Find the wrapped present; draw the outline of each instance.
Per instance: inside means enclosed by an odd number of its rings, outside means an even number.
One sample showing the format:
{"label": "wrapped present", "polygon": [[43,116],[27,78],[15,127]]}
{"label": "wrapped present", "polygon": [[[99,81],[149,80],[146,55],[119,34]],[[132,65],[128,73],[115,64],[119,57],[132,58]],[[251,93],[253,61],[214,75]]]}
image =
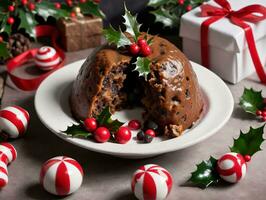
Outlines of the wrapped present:
{"label": "wrapped present", "polygon": [[266,42],[266,0],[213,0],[183,15],[181,20],[180,35],[183,39],[183,51],[191,60],[200,63],[209,68],[222,78],[225,80],[235,84],[256,71],[258,76],[262,83],[266,84],[266,75],[265,71],[266,55],[266,50],[265,46]]}
{"label": "wrapped present", "polygon": [[57,27],[60,33],[61,37],[61,41],[62,45],[66,51],[75,51],[88,48],[92,48],[100,45],[101,43],[102,25],[102,19],[98,17],[96,17],[84,16],[84,17],[68,19],[69,20],[63,19],[59,19],[57,23]]}

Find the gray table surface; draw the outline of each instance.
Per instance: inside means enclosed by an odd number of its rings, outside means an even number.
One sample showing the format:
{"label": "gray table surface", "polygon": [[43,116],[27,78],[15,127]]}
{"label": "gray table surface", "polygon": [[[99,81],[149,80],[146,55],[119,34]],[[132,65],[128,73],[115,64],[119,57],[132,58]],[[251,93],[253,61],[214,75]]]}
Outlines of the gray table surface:
{"label": "gray table surface", "polygon": [[[0,200],[18,200],[39,199],[44,200],[57,199],[59,198],[46,193],[39,184],[39,173],[43,162],[52,157],[60,155],[64,155],[72,157],[79,161],[83,167],[85,172],[84,181],[81,188],[77,192],[70,196],[63,199],[96,200],[122,200],[135,199],[131,193],[130,184],[132,173],[141,165],[152,163],[158,164],[166,168],[172,173],[174,180],[172,191],[169,196],[168,200],[204,200],[208,199],[223,200],[248,200],[252,199],[261,200],[266,200],[266,150],[256,154],[248,167],[248,172],[246,177],[241,183],[233,185],[224,185],[217,187],[204,190],[192,187],[182,187],[181,185],[188,179],[191,171],[195,170],[195,164],[204,159],[208,159],[210,155],[218,156],[228,151],[228,146],[232,145],[233,139],[231,138],[238,136],[240,129],[247,131],[250,125],[256,127],[263,125],[241,110],[237,104],[245,86],[259,90],[263,90],[264,97],[266,94],[266,87],[257,82],[257,77],[254,75],[236,85],[228,85],[234,97],[235,102],[235,106],[233,114],[229,121],[218,133],[202,142],[186,149],[148,159],[134,160],[128,160],[91,152],[68,143],[62,140],[49,131],[39,120],[34,109],[34,92],[25,92],[15,89],[10,80],[7,80],[4,95],[2,102],[3,107],[16,104],[25,108],[30,112],[31,120],[29,128],[25,137],[17,140],[12,141],[18,152],[18,157],[16,161],[9,166],[9,184],[0,193]],[[91,50],[86,50],[67,54],[67,62],[70,63],[88,56]]]}

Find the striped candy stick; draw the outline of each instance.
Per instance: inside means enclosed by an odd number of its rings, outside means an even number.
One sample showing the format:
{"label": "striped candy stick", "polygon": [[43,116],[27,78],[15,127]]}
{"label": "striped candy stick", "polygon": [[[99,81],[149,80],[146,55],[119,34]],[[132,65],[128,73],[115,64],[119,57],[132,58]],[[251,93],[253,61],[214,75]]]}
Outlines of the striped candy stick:
{"label": "striped candy stick", "polygon": [[18,106],[9,106],[0,110],[0,127],[1,131],[2,131],[8,135],[8,137],[13,138],[17,138],[21,136],[23,136],[26,131],[30,118],[29,113],[24,109]]}
{"label": "striped candy stick", "polygon": [[8,174],[7,165],[9,164],[16,159],[17,155],[16,148],[15,150],[14,146],[8,143],[1,143],[0,146],[0,189],[4,187],[8,184]]}

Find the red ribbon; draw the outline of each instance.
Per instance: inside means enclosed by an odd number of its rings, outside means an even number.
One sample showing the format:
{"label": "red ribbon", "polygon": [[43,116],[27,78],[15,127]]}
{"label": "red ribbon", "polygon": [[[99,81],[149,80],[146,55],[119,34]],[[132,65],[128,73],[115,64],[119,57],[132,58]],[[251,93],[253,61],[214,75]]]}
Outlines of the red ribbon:
{"label": "red ribbon", "polygon": [[7,70],[8,74],[15,85],[19,88],[23,90],[28,91],[36,90],[42,81],[48,76],[55,71],[60,68],[64,65],[65,58],[65,54],[64,53],[59,46],[58,46],[56,41],[59,35],[58,30],[54,27],[47,25],[41,25],[35,27],[36,35],[37,37],[41,37],[46,36],[51,37],[51,41],[52,45],[55,49],[61,58],[62,60],[58,66],[57,66],[52,70],[32,79],[25,79],[13,74],[12,72],[16,69],[22,67],[22,65],[31,59],[35,56],[38,50],[39,49],[32,49],[25,52],[12,59],[9,60],[7,64]]}
{"label": "red ribbon", "polygon": [[251,5],[243,8],[237,11],[233,11],[230,4],[227,0],[213,0],[222,7],[217,7],[207,4],[201,5],[201,17],[211,17],[202,23],[201,28],[201,57],[202,63],[205,67],[209,67],[209,57],[208,40],[209,26],[213,23],[225,17],[229,19],[232,23],[240,27],[244,30],[246,39],[251,57],[257,73],[262,83],[266,84],[266,74],[264,70],[258,54],[252,30],[250,26],[245,22],[255,23],[266,19],[266,7],[259,5]]}

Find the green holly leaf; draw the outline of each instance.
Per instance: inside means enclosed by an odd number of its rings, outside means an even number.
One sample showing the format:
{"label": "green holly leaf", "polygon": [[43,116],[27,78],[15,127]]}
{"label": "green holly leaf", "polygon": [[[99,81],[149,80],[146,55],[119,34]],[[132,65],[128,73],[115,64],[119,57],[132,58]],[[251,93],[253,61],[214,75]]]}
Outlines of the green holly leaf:
{"label": "green holly leaf", "polygon": [[205,161],[202,161],[201,163],[197,165],[197,169],[193,172],[191,174],[191,178],[187,181],[194,184],[199,187],[204,189],[210,186],[211,185],[216,184],[219,182],[220,178],[218,174],[215,169],[216,167],[217,161],[218,160],[210,156],[210,159]]}
{"label": "green holly leaf", "polygon": [[156,9],[156,10],[149,12],[155,16],[155,22],[160,23],[162,23],[164,27],[174,27],[178,25],[179,23],[179,19],[175,13],[170,13],[170,11],[162,7],[157,8],[159,9]]}
{"label": "green holly leaf", "polygon": [[105,107],[98,117],[96,119],[99,124],[103,126],[105,126],[110,129],[111,132],[116,132],[124,123],[119,121],[119,120],[115,119],[117,120],[112,120],[111,117],[113,115],[111,115],[109,107]]}
{"label": "green holly leaf", "polygon": [[35,39],[36,37],[35,27],[37,24],[36,20],[35,19],[34,14],[30,12],[25,12],[25,10],[20,8],[19,8],[18,12],[20,20],[19,28],[17,29],[25,29],[26,33],[28,33],[30,36],[31,37]]}
{"label": "green holly leaf", "polygon": [[75,137],[83,137],[87,138],[93,135],[92,134],[92,133],[89,132],[84,129],[86,128],[84,128],[82,123],[77,125],[73,124],[72,126],[67,127],[67,130],[62,132],[65,133],[70,136]]}
{"label": "green holly leaf", "polygon": [[242,155],[248,155],[252,156],[253,155],[257,152],[261,150],[260,146],[264,140],[263,137],[264,129],[265,125],[255,129],[251,127],[250,126],[250,130],[246,133],[240,132],[240,136],[236,139],[234,139],[234,143],[232,147],[230,147],[231,152],[234,152],[239,153]]}
{"label": "green holly leaf", "polygon": [[41,16],[46,21],[49,16],[54,17],[56,19],[62,18],[66,18],[69,17],[69,13],[71,12],[71,8],[67,6],[64,4],[62,4],[61,9],[56,9],[54,3],[47,1],[42,1],[41,3],[37,3],[36,6],[36,10],[35,8],[36,14],[37,14]]}
{"label": "green holly leaf", "polygon": [[149,0],[148,5],[148,6],[153,7],[159,7],[165,4],[169,4],[171,1],[171,3],[175,3],[178,1],[176,0]]}
{"label": "green holly leaf", "polygon": [[105,37],[108,42],[108,43],[113,44],[115,44],[117,47],[118,48],[132,44],[131,43],[131,42],[125,35],[120,29],[120,31],[116,31],[111,25],[110,27],[103,30],[103,33]]}
{"label": "green holly leaf", "polygon": [[82,14],[87,15],[92,15],[97,16],[103,18],[105,18],[105,15],[101,10],[99,6],[99,4],[95,3],[92,1],[88,1],[85,3],[79,3],[78,6],[80,7],[81,11]]}
{"label": "green holly leaf", "polygon": [[7,43],[5,42],[1,42],[0,45],[0,60],[5,60],[9,58],[10,57],[10,53],[7,47]]}
{"label": "green holly leaf", "polygon": [[124,31],[132,35],[135,41],[137,41],[138,37],[140,36],[140,32],[139,30],[141,25],[137,22],[136,16],[133,16],[127,8],[125,4],[124,3],[125,15],[124,13],[123,17],[125,21],[124,20],[124,24],[126,27],[126,31]]}
{"label": "green holly leaf", "polygon": [[8,33],[6,34],[10,35],[12,30],[11,27],[12,26],[7,23],[8,16],[9,15],[6,14],[2,15],[1,20],[0,32],[2,33],[3,32]]}
{"label": "green holly leaf", "polygon": [[150,72],[150,65],[151,61],[147,58],[143,57],[137,57],[137,61],[134,63],[136,66],[134,70],[134,71],[138,71],[139,72],[139,76],[143,76],[145,79],[146,81],[147,79],[147,77]]}
{"label": "green holly leaf", "polygon": [[263,103],[264,98],[262,96],[262,91],[255,91],[253,88],[249,89],[245,88],[244,91],[243,95],[240,97],[240,101],[239,105],[247,112],[256,115],[256,111],[259,110],[263,109],[264,105],[264,101]]}

